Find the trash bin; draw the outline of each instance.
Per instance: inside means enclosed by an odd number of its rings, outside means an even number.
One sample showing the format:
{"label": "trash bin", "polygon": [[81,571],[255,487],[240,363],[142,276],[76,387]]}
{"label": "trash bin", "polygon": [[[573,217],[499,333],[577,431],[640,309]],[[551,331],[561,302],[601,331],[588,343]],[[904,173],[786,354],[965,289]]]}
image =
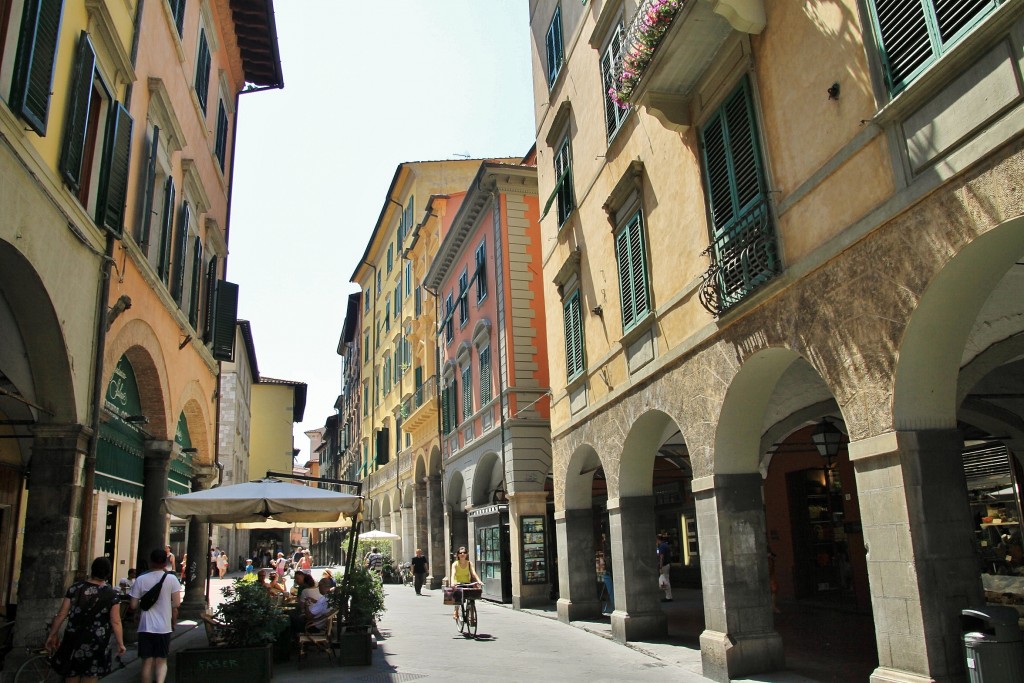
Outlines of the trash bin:
{"label": "trash bin", "polygon": [[961,613],[961,628],[966,657],[969,683],[1019,683],[1024,680],[1024,640],[1018,623],[1020,616],[1015,608],[1008,606],[987,606],[977,609],[964,609]]}

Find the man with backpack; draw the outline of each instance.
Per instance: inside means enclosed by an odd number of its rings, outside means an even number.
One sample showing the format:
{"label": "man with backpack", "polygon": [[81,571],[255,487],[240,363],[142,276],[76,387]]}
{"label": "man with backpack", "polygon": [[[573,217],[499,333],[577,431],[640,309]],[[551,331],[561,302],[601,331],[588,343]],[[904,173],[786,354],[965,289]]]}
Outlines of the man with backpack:
{"label": "man with backpack", "polygon": [[169,652],[171,636],[178,617],[178,611],[181,599],[181,585],[174,573],[167,570],[168,557],[165,550],[155,549],[150,553],[149,560],[150,571],[137,578],[130,592],[132,609],[140,612],[138,632],[138,652],[142,662],[142,681],[164,683],[167,672],[167,659]]}

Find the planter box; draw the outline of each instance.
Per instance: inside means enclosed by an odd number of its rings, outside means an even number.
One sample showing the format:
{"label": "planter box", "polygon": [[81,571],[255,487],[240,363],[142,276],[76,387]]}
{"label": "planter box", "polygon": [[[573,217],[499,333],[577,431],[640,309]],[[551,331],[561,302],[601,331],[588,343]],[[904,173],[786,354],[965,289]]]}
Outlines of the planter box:
{"label": "planter box", "polygon": [[269,683],[273,676],[273,648],[269,645],[256,647],[238,648],[221,647],[207,648],[188,648],[175,653],[175,681],[193,683],[197,681],[211,681],[215,680],[219,683]]}
{"label": "planter box", "polygon": [[359,631],[353,630],[346,630],[338,634],[335,645],[338,649],[338,663],[342,666],[366,666],[372,664],[372,635],[368,627]]}

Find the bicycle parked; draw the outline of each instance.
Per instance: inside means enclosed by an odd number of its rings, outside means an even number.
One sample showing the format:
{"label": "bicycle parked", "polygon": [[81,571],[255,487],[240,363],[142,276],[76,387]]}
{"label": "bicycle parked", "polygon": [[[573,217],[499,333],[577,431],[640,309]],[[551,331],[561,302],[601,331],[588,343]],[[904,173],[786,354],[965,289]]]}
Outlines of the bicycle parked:
{"label": "bicycle parked", "polygon": [[[25,650],[29,656],[15,674],[14,683],[60,683],[65,678],[53,670],[50,659],[53,653],[50,649],[45,647],[26,646]],[[117,669],[122,669],[127,666],[117,654],[113,659]],[[44,626],[44,633],[49,634],[50,623]]]}

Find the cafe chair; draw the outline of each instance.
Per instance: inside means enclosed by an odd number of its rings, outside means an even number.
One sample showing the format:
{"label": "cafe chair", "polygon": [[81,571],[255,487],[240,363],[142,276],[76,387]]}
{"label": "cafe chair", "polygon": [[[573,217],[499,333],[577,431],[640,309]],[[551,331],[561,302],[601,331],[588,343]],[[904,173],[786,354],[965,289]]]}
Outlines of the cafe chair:
{"label": "cafe chair", "polygon": [[336,609],[330,611],[322,618],[315,621],[307,622],[304,632],[299,634],[298,638],[299,648],[299,656],[298,665],[300,669],[303,665],[307,651],[311,647],[318,651],[326,653],[333,664],[334,659],[331,644],[332,635],[338,613]]}

